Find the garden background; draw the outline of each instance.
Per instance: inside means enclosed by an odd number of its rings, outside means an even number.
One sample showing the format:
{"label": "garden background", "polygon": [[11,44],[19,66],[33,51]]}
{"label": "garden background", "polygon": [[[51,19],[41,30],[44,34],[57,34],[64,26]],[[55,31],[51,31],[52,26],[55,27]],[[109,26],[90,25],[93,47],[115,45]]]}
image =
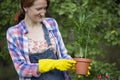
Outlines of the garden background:
{"label": "garden background", "polygon": [[[51,2],[49,10],[47,15],[48,17],[52,17],[56,19],[59,25],[59,28],[61,32],[63,39],[69,54],[73,57],[75,57],[79,55],[79,44],[82,45],[86,45],[86,41],[88,45],[88,52],[87,57],[91,58],[93,62],[92,63],[92,69],[90,70],[91,74],[90,76],[85,77],[84,75],[84,79],[89,80],[97,80],[97,78],[101,76],[101,77],[105,79],[107,74],[109,78],[109,80],[120,80],[120,0],[50,0]],[[0,0],[0,80],[18,80],[18,77],[14,67],[7,49],[6,36],[6,32],[8,28],[14,25],[14,17],[16,13],[16,12],[20,10],[20,7],[19,0]],[[79,77],[75,74],[76,73],[71,71],[70,74],[73,80],[82,80],[83,76]],[[88,29],[90,30],[88,39],[87,37],[86,39],[88,33]]]}

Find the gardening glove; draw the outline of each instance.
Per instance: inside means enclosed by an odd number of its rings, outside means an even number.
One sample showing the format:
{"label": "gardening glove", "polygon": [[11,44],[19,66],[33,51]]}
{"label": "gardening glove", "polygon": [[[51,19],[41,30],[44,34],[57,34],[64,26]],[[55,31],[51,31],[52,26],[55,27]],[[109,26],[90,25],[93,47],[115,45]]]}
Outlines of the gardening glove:
{"label": "gardening glove", "polygon": [[88,68],[88,71],[86,76],[89,76],[90,74],[90,72],[92,64],[91,62]]}
{"label": "gardening glove", "polygon": [[[74,71],[76,70],[75,66],[76,64],[77,63],[73,64],[71,70]],[[75,60],[75,62],[76,62],[76,61]]]}
{"label": "gardening glove", "polygon": [[40,73],[43,73],[48,72],[54,69],[54,64],[55,60],[51,59],[40,59],[38,62],[38,69]]}
{"label": "gardening glove", "polygon": [[75,66],[76,62],[77,61],[72,60],[62,59],[58,59],[57,61],[56,59],[55,65],[54,63],[55,68],[61,71],[69,70],[70,69],[74,66]]}
{"label": "gardening glove", "polygon": [[39,69],[40,73],[44,73],[50,71],[54,69],[59,69],[57,70],[64,71],[70,69],[75,65],[76,61],[73,60],[61,59],[56,60],[52,59],[40,59],[38,62],[38,71]]}

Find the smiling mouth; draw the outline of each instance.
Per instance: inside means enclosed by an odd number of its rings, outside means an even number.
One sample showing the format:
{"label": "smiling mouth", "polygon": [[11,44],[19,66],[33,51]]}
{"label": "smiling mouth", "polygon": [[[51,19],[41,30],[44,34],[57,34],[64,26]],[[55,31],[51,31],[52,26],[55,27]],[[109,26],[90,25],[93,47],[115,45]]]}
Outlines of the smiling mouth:
{"label": "smiling mouth", "polygon": [[38,16],[39,18],[43,18],[43,16],[39,15]]}

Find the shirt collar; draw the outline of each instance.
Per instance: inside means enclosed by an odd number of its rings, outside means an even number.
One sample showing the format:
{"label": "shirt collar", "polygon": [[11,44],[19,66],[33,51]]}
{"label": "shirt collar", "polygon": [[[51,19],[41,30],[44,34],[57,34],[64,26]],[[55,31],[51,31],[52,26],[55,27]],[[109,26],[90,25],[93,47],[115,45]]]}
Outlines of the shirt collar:
{"label": "shirt collar", "polygon": [[25,33],[28,33],[27,27],[26,26],[24,22],[24,21],[23,19],[20,23],[21,27],[21,31],[22,29],[23,33],[27,34]]}
{"label": "shirt collar", "polygon": [[48,30],[48,31],[53,30],[51,26],[51,24],[49,20],[45,18],[46,19],[42,19],[44,20],[42,21],[44,25],[45,25]]}
{"label": "shirt collar", "polygon": [[[53,30],[51,26],[51,24],[49,20],[45,19],[43,19],[42,22],[46,27],[48,30],[48,31]],[[22,28],[23,33],[26,33],[24,34],[28,33],[28,31],[24,22],[24,21],[23,19],[20,23],[21,26],[22,24],[21,30]]]}

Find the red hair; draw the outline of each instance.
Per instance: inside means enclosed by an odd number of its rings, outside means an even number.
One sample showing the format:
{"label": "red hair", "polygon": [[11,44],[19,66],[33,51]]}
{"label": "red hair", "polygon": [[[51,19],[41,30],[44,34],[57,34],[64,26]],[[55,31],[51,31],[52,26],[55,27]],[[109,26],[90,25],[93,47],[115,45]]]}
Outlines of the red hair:
{"label": "red hair", "polygon": [[[23,18],[24,20],[25,14],[25,12],[23,8],[27,7],[31,7],[35,1],[36,0],[21,0],[21,11],[19,11],[16,15],[14,19],[15,24],[18,24]],[[49,0],[45,0],[47,1],[47,9],[49,7],[50,1]]]}

